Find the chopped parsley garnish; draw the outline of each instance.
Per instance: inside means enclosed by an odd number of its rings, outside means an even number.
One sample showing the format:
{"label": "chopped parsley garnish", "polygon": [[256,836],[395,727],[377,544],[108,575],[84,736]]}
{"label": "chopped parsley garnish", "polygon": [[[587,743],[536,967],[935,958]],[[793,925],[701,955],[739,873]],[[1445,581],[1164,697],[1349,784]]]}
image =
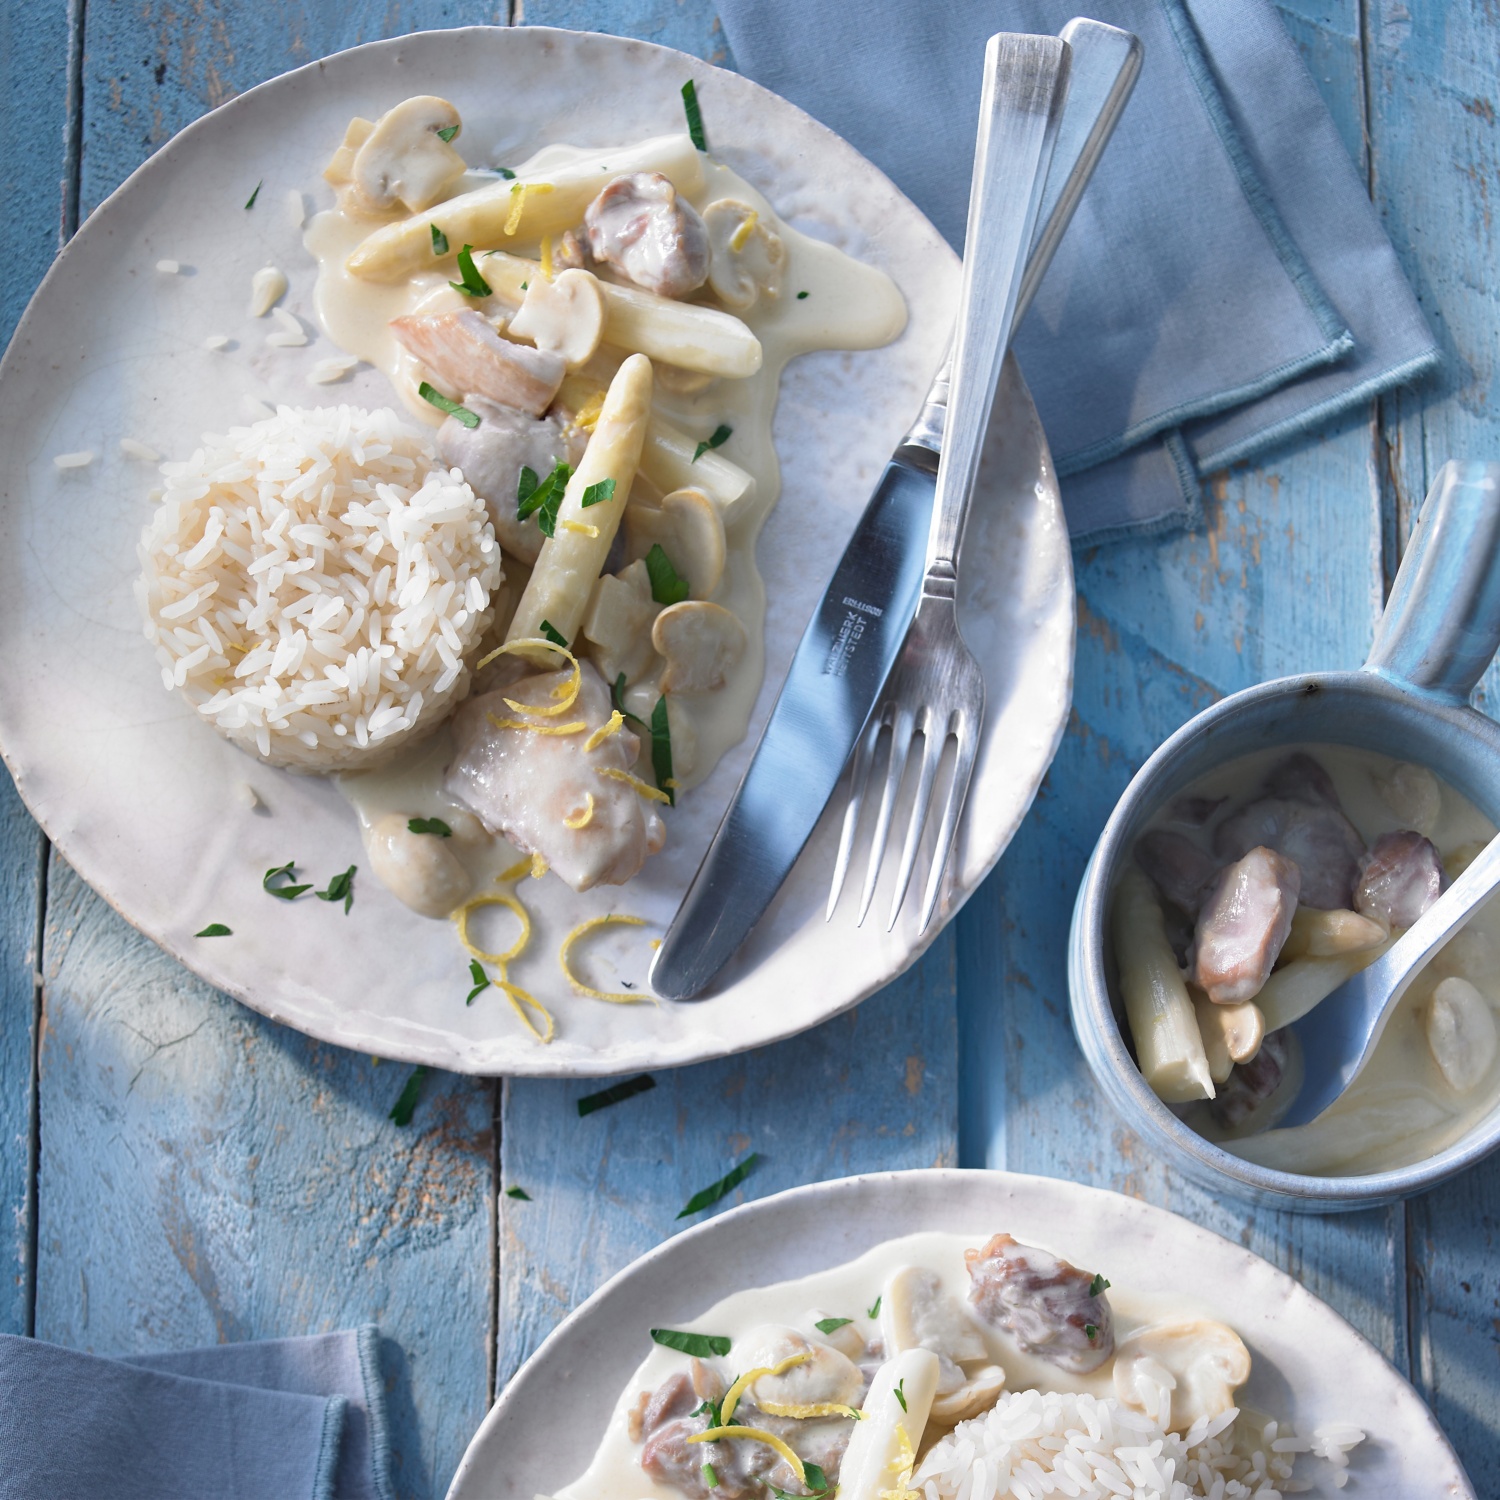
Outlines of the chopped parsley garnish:
{"label": "chopped parsley garnish", "polygon": [[1111,1286],[1111,1282],[1101,1275],[1096,1273],[1091,1281],[1089,1291],[1090,1296],[1096,1298]]}
{"label": "chopped parsley garnish", "polygon": [[611,500],[615,494],[616,484],[615,478],[610,477],[585,487],[581,501],[582,509]]}
{"label": "chopped parsley garnish", "polygon": [[471,961],[469,968],[474,985],[466,997],[466,1005],[471,1004],[477,996],[490,986],[491,982],[479,961],[476,959]]}
{"label": "chopped parsley garnish", "polygon": [[492,288],[479,272],[473,258],[471,245],[465,244],[458,254],[457,263],[462,281],[449,283],[454,289],[472,297],[481,298],[489,297],[492,293]]}
{"label": "chopped parsley garnish", "polygon": [[503,179],[508,180],[514,180],[517,174],[510,168],[503,166],[499,166],[494,169],[497,174]]}
{"label": "chopped parsley garnish", "polygon": [[421,1093],[423,1081],[430,1070],[426,1064],[419,1064],[414,1068],[390,1112],[388,1117],[398,1126],[404,1127],[410,1124]]}
{"label": "chopped parsley garnish", "polygon": [[817,1321],[814,1326],[820,1333],[829,1334],[851,1323],[853,1319],[847,1318],[830,1317]]}
{"label": "chopped parsley garnish", "polygon": [[257,183],[256,187],[244,205],[244,209],[248,211],[253,208],[263,185],[263,179]]}
{"label": "chopped parsley garnish", "polygon": [[418,392],[421,397],[436,408],[459,421],[462,425],[471,430],[480,425],[479,415],[443,395],[428,382],[422,381],[419,385]]}
{"label": "chopped parsley garnish", "polygon": [[194,935],[198,937],[216,937],[232,935],[232,930],[223,923],[213,922]]}
{"label": "chopped parsley garnish", "polygon": [[707,151],[706,139],[694,81],[690,79],[682,87],[681,92],[689,135],[695,147],[701,151]]}
{"label": "chopped parsley garnish", "polygon": [[706,1416],[709,1420],[710,1427],[718,1427],[722,1425],[721,1402],[705,1398],[689,1415],[694,1417],[699,1416]]}
{"label": "chopped parsley garnish", "polygon": [[697,444],[692,462],[697,462],[705,452],[717,449],[723,445],[732,434],[732,428],[726,424],[720,424],[709,438],[701,441]]}
{"label": "chopped parsley garnish", "polygon": [[826,1494],[830,1487],[825,1473],[819,1465],[804,1461],[803,1465],[806,1485],[811,1494],[816,1495]]}
{"label": "chopped parsley garnish", "polygon": [[572,471],[568,463],[560,461],[545,479],[539,481],[535,472],[528,467],[523,466],[519,476],[517,497],[517,518],[522,521],[536,513],[538,528],[543,535],[550,538],[555,534],[557,514]]}
{"label": "chopped parsley garnish", "polygon": [[351,911],[354,894],[354,877],[357,871],[357,865],[351,865],[348,869],[332,878],[326,890],[315,892],[318,899],[331,902],[343,902],[346,915]]}
{"label": "chopped parsley garnish", "polygon": [[878,1318],[882,1300],[882,1296],[878,1295],[873,1305],[867,1311],[867,1316],[872,1319]]}
{"label": "chopped parsley garnish", "polygon": [[518,1186],[512,1186],[506,1190],[506,1196],[515,1200],[528,1202],[533,1201],[530,1195],[522,1188]]}
{"label": "chopped parsley garnish", "polygon": [[460,127],[457,125],[437,129],[436,133],[440,139],[447,143],[451,143],[458,133]]}
{"label": "chopped parsley garnish", "polygon": [[904,1394],[904,1377],[894,1389],[893,1394],[904,1412],[908,1411],[908,1404]]}
{"label": "chopped parsley garnish", "polygon": [[540,623],[538,628],[541,635],[554,645],[566,650],[568,646],[567,640],[559,630],[544,618]]}
{"label": "chopped parsley garnish", "polygon": [[677,571],[660,543],[653,543],[644,560],[651,586],[652,596],[655,602],[664,605],[672,605],[687,600],[690,591],[689,584]]}
{"label": "chopped parsley garnish", "polygon": [[1098,1330],[1097,1326],[1091,1323],[1085,1325],[1084,1330],[1089,1341],[1093,1342],[1097,1334]]}
{"label": "chopped parsley garnish", "polygon": [[268,893],[280,899],[288,901],[294,900],[303,893],[312,888],[312,883],[292,884],[295,861],[291,861],[282,866],[266,871],[263,877],[263,889]]}
{"label": "chopped parsley garnish", "polygon": [[449,243],[445,234],[436,224],[431,224],[430,228],[433,252],[437,256],[445,256],[449,251]]}
{"label": "chopped parsley garnish", "polygon": [[702,1466],[702,1472],[706,1486],[710,1489],[714,1489],[718,1487],[719,1483],[716,1473],[711,1463],[704,1463]]}
{"label": "chopped parsley garnish", "polygon": [[809,292],[805,290],[797,292],[796,296],[797,300],[804,300],[808,298]]}
{"label": "chopped parsley garnish", "polygon": [[676,1217],[681,1218],[697,1213],[723,1199],[748,1177],[759,1159],[758,1153],[752,1152],[726,1175],[693,1195]]}
{"label": "chopped parsley garnish", "polygon": [[602,1109],[624,1101],[655,1088],[655,1079],[649,1074],[642,1074],[580,1098],[577,1102],[577,1110],[580,1118]]}
{"label": "chopped parsley garnish", "polygon": [[730,1352],[732,1340],[727,1336],[709,1335],[654,1327],[650,1332],[651,1339],[658,1344],[698,1358],[723,1357]]}
{"label": "chopped parsley garnish", "polygon": [[649,728],[639,717],[631,713],[625,708],[623,695],[626,685],[626,673],[620,672],[611,687],[611,698],[613,707],[620,712],[623,718],[643,729]]}
{"label": "chopped parsley garnish", "polygon": [[675,806],[675,785],[673,771],[669,716],[666,696],[660,696],[653,710],[650,726],[652,767],[658,788],[668,796],[670,806]]}
{"label": "chopped parsley garnish", "polygon": [[[521,290],[525,291],[529,289],[529,281],[523,281],[520,285]],[[490,252],[494,254],[499,252]]]}
{"label": "chopped parsley garnish", "polygon": [[453,836],[451,827],[441,819],[435,818],[414,817],[408,819],[407,826],[410,833],[432,835],[445,838]]}

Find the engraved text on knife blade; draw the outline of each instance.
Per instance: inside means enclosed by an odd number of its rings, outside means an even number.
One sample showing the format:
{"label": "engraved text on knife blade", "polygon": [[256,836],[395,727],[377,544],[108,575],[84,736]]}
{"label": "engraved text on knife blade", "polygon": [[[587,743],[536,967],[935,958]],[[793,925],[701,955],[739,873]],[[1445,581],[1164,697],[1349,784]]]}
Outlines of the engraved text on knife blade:
{"label": "engraved text on knife blade", "polygon": [[844,676],[864,636],[868,619],[880,619],[884,612],[880,607],[846,595],[841,601],[846,612],[829,650],[823,670],[824,675]]}

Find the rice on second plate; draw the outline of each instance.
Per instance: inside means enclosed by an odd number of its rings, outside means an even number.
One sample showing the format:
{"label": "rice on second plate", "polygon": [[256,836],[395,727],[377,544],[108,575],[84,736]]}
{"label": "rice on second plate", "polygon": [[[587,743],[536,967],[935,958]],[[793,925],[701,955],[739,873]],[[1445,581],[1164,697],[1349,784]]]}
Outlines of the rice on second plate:
{"label": "rice on second plate", "polygon": [[273,417],[206,439],[189,461],[162,465],[167,488],[141,538],[137,594],[167,687],[180,689],[203,717],[235,744],[273,764],[313,772],[366,768],[443,720],[469,687],[465,658],[491,624],[491,596],[502,580],[500,554],[483,500],[389,409],[281,407]]}

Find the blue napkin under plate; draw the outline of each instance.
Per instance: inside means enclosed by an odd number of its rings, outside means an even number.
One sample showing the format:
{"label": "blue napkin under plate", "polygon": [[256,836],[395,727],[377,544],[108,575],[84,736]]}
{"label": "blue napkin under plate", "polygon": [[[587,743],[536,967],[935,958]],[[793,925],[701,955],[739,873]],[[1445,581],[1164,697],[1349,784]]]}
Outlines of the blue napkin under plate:
{"label": "blue napkin under plate", "polygon": [[376,1328],[371,1326],[333,1334],[107,1359],[31,1339],[0,1335],[0,1500],[304,1500],[393,1500]]}
{"label": "blue napkin under plate", "polygon": [[1440,353],[1315,85],[1268,0],[974,0],[938,5],[899,0],[719,0],[734,65],[827,123],[881,167],[961,251],[985,39],[998,30],[1054,33],[1080,13],[1131,30],[1142,39],[1145,61],[1133,97],[1014,344],[1050,440],[1074,542],[1190,525],[1200,516],[1201,475],[1263,452],[1434,368]]}

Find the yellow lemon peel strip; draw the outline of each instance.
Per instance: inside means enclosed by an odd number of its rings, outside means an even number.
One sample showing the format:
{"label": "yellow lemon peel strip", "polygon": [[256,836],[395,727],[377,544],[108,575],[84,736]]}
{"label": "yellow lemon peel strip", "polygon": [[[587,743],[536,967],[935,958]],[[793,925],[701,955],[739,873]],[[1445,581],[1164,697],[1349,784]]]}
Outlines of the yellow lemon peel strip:
{"label": "yellow lemon peel strip", "polygon": [[552,184],[541,182],[530,183],[516,182],[511,187],[511,206],[503,230],[506,236],[514,235],[520,225],[528,196],[549,193],[553,190]]}
{"label": "yellow lemon peel strip", "polygon": [[586,805],[582,812],[572,817],[566,817],[562,820],[565,827],[575,830],[583,828],[591,822],[594,811],[594,799],[592,793],[585,792]]}
{"label": "yellow lemon peel strip", "polygon": [[592,538],[597,538],[600,534],[598,527],[589,523],[585,523],[572,520],[564,520],[561,524],[565,530]]}
{"label": "yellow lemon peel strip", "polygon": [[559,962],[565,977],[573,989],[583,995],[616,1004],[634,1004],[649,1000],[654,1003],[655,997],[648,992],[608,992],[589,986],[575,975],[570,966],[571,953],[576,944],[596,929],[609,925],[645,926],[645,919],[631,915],[609,913],[588,919],[576,926],[564,939],[559,952]]}
{"label": "yellow lemon peel strip", "polygon": [[573,666],[570,680],[552,689],[555,706],[547,707],[519,702],[508,698],[502,700],[517,713],[528,713],[544,717],[559,715],[571,708],[577,697],[581,684],[581,667],[576,657],[565,647],[543,637],[531,637],[505,643],[480,659],[475,671],[483,668],[502,654],[527,654],[530,648],[540,647],[553,652],[567,660]]}
{"label": "yellow lemon peel strip", "polygon": [[921,1500],[920,1492],[911,1489],[910,1483],[916,1457],[904,1425],[898,1423],[896,1430],[898,1449],[897,1456],[889,1463],[889,1471],[897,1478],[893,1488],[880,1491],[880,1500]]}
{"label": "yellow lemon peel strip", "polygon": [[665,793],[625,771],[608,767],[600,767],[598,775],[623,782],[629,785],[641,795],[649,799],[670,805],[671,798]]}
{"label": "yellow lemon peel strip", "polygon": [[550,236],[544,236],[540,243],[540,264],[543,277],[549,282],[553,280],[552,242]]}
{"label": "yellow lemon peel strip", "polygon": [[[720,1405],[720,1420],[724,1425],[729,1422],[743,1394],[753,1382],[763,1377],[780,1375],[786,1371],[809,1360],[812,1356],[811,1350],[792,1356],[774,1366],[755,1368],[737,1378],[728,1389]],[[763,1403],[757,1403],[767,1410]]]}
{"label": "yellow lemon peel strip", "polygon": [[623,714],[618,710],[614,710],[608,720],[591,734],[585,742],[584,751],[591,751],[606,739],[618,732],[624,724]]}
{"label": "yellow lemon peel strip", "polygon": [[533,852],[530,857],[529,870],[532,879],[540,879],[547,873],[550,867],[548,862],[544,856],[538,852]]}
{"label": "yellow lemon peel strip", "polygon": [[581,429],[592,431],[596,424],[603,407],[605,393],[601,391],[595,393],[574,415],[574,425]]}
{"label": "yellow lemon peel strip", "polygon": [[501,884],[516,880],[532,871],[532,856],[527,856],[508,868],[496,877],[496,883]]}
{"label": "yellow lemon peel strip", "polygon": [[[502,976],[494,984],[504,992],[517,1015],[542,1045],[549,1044],[555,1034],[555,1022],[550,1012],[533,995],[508,981]],[[528,1013],[528,1008],[535,1010],[545,1023],[545,1030],[539,1029]]]}
{"label": "yellow lemon peel strip", "polygon": [[[505,891],[479,894],[467,901],[451,915],[456,925],[460,942],[471,955],[480,961],[503,965],[518,957],[524,950],[531,936],[532,926],[529,914],[517,897]],[[468,922],[470,914],[478,907],[500,905],[516,915],[521,925],[520,933],[513,945],[503,953],[489,953],[477,948],[468,935]]]}
{"label": "yellow lemon peel strip", "polygon": [[764,1443],[778,1453],[791,1467],[799,1483],[806,1485],[806,1476],[802,1461],[784,1441],[770,1432],[758,1428],[737,1426],[720,1426],[689,1437],[685,1441],[690,1444],[717,1441],[723,1439],[744,1439]]}
{"label": "yellow lemon peel strip", "polygon": [[543,725],[512,718],[501,718],[491,714],[486,715],[493,726],[500,729],[514,729],[528,731],[542,735],[565,736],[581,732],[589,728],[585,720],[573,721],[560,725]]}
{"label": "yellow lemon peel strip", "polygon": [[757,1400],[757,1407],[772,1416],[802,1420],[835,1417],[847,1418],[858,1421],[863,1419],[863,1413],[855,1408],[835,1403],[791,1404]]}
{"label": "yellow lemon peel strip", "polygon": [[729,247],[732,251],[737,253],[742,250],[758,224],[758,212],[752,209],[739,225],[733,233],[729,241]]}

